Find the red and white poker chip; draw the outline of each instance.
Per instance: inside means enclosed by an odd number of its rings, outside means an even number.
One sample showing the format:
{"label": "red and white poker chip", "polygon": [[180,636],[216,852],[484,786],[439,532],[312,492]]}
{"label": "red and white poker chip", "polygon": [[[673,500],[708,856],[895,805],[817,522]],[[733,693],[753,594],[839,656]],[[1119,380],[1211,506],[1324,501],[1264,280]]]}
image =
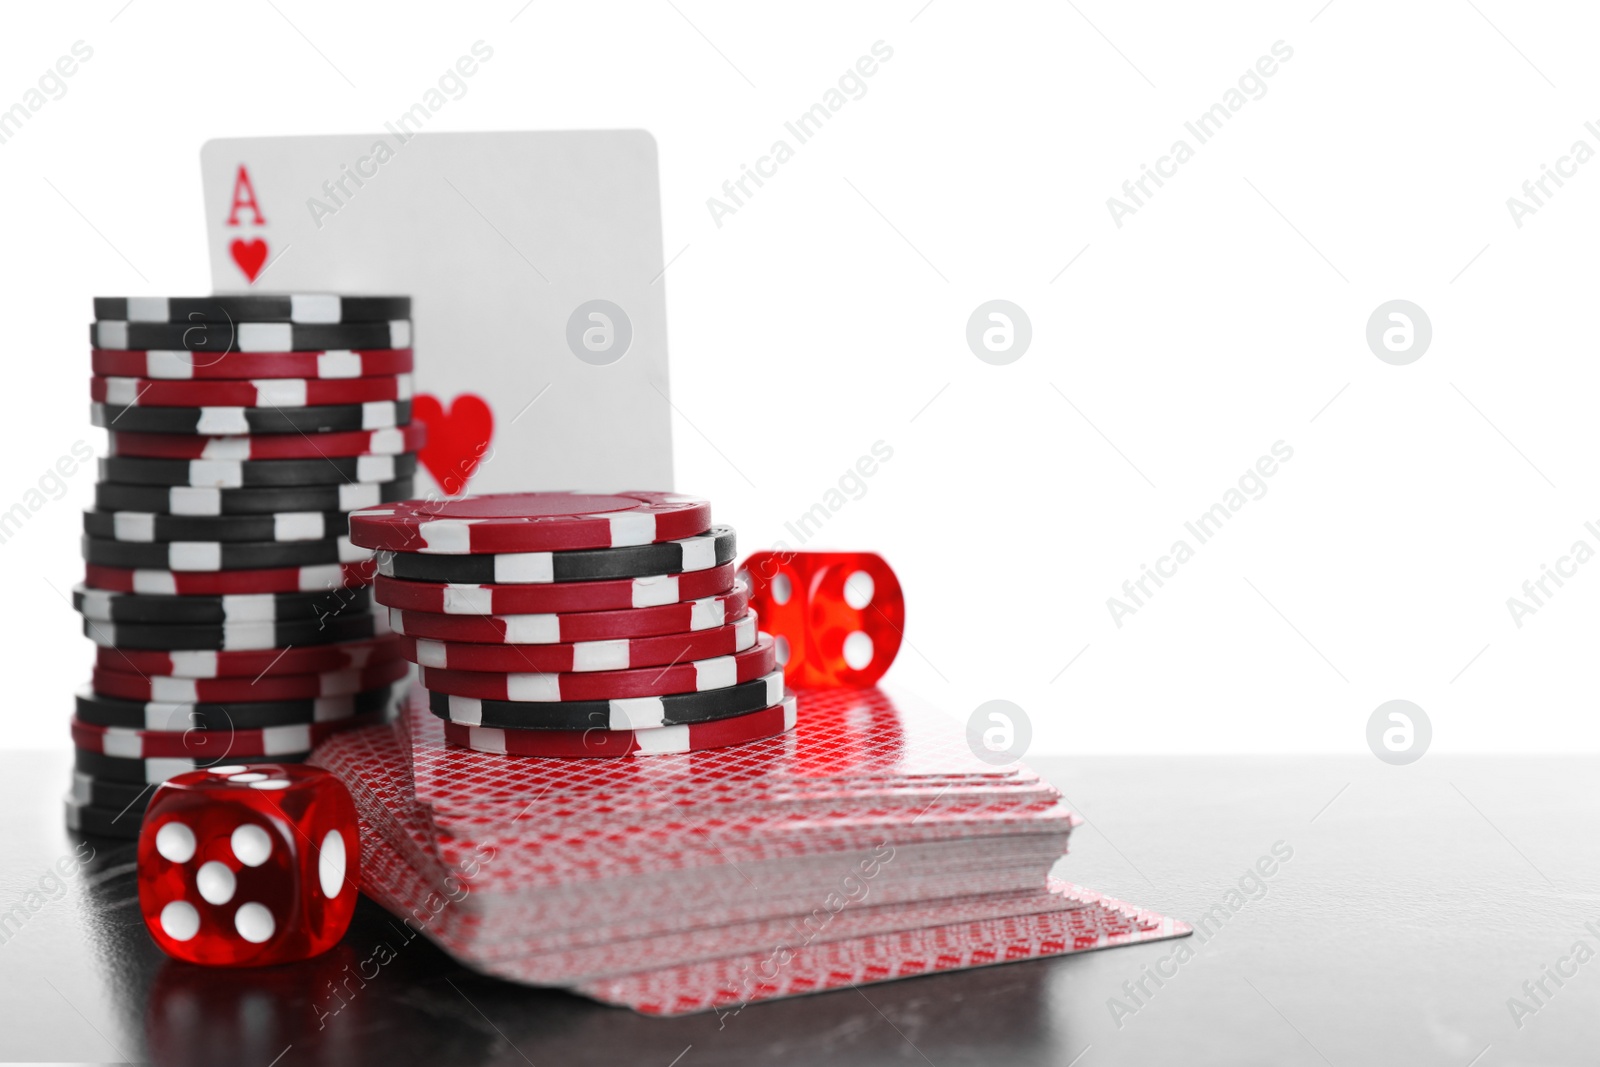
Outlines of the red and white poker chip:
{"label": "red and white poker chip", "polygon": [[698,600],[728,593],[734,588],[736,568],[733,562],[707,570],[640,578],[536,584],[495,584],[475,585],[418,581],[375,576],[374,600],[388,607],[450,615],[509,615],[535,613],[574,613],[645,608]]}
{"label": "red and white poker chip", "polygon": [[338,380],[269,378],[249,380],[176,381],[140,378],[91,376],[91,400],[119,407],[299,407],[362,404],[370,402],[410,400],[414,391],[410,374],[398,375]]}
{"label": "red and white poker chip", "polygon": [[525,671],[570,673],[627,670],[732,655],[753,647],[757,637],[757,617],[749,611],[730,625],[694,632],[587,642],[523,645],[461,643],[400,636],[404,657],[424,667],[484,672],[506,672]]}
{"label": "red and white poker chip", "polygon": [[388,719],[387,710],[359,714],[340,721],[298,724],[254,729],[200,730],[187,728],[165,731],[96,726],[73,719],[70,726],[73,744],[81,750],[124,759],[158,759],[185,758],[201,760],[264,757],[308,751],[324,738],[340,730],[381,723]]}
{"label": "red and white poker chip", "polygon": [[370,585],[376,569],[374,561],[369,559],[361,562],[324,564],[292,567],[219,571],[185,571],[116,567],[87,563],[84,584],[90,588],[114,592],[160,595],[195,595],[206,596],[290,592],[312,592]]}
{"label": "red and white poker chip", "polygon": [[125,457],[248,461],[257,460],[332,458],[372,455],[395,455],[418,451],[426,444],[426,426],[418,421],[404,427],[314,434],[207,436],[112,431],[109,435],[109,455]]}
{"label": "red and white poker chip", "polygon": [[525,702],[551,702],[613,700],[715,690],[763,678],[777,667],[773,638],[761,633],[754,645],[742,652],[659,667],[593,672],[487,672],[423,667],[422,683],[433,692],[479,699]]}
{"label": "red and white poker chip", "polygon": [[746,613],[749,596],[748,585],[737,579],[731,592],[697,600],[648,608],[570,613],[539,613],[481,616],[452,615],[389,608],[389,624],[395,633],[421,638],[482,644],[540,645],[622,639],[700,631],[724,626]]}
{"label": "red and white poker chip", "polygon": [[280,674],[251,678],[180,678],[95,667],[91,682],[95,694],[122,699],[152,702],[204,703],[282,701],[347,695],[393,684],[409,673],[409,663],[403,659],[395,659],[360,668],[303,674]]}
{"label": "red and white poker chip", "polygon": [[384,634],[379,636],[337,643],[250,651],[170,651],[123,649],[97,646],[95,666],[100,669],[175,679],[246,679],[361,669],[401,658],[403,647],[398,635]]}
{"label": "red and white poker chip", "polygon": [[760,711],[721,720],[632,730],[514,730],[471,726],[452,722],[442,723],[447,741],[475,751],[514,755],[577,758],[592,758],[679,754],[743,744],[782,735],[795,727],[797,703],[795,696],[787,696],[781,703]]}
{"label": "red and white poker chip", "polygon": [[364,547],[401,552],[465,554],[573,550],[630,546],[682,539],[706,532],[712,521],[709,501],[673,493],[626,491],[613,494],[562,492],[499,494],[436,501],[416,500],[352,513],[353,538]]}
{"label": "red and white poker chip", "polygon": [[403,374],[413,371],[413,352],[411,348],[387,349],[303,351],[271,353],[195,352],[184,350],[132,350],[92,349],[92,368],[94,375],[169,380],[244,380],[270,378],[345,379]]}

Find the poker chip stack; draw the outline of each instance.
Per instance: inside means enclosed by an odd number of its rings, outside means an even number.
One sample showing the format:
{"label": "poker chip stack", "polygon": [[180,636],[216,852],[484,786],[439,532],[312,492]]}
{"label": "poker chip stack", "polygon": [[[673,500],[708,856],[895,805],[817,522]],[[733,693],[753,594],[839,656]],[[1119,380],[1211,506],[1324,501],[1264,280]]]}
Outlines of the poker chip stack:
{"label": "poker chip stack", "polygon": [[72,594],[86,634],[99,646],[91,686],[79,694],[72,728],[77,764],[66,808],[68,826],[88,832],[135,837],[152,785],[193,767],[261,758],[303,760],[318,740],[342,728],[386,721],[409,668],[371,601],[372,554],[349,543],[346,516],[353,510],[410,497],[424,427],[411,423],[410,298],[247,294],[192,298],[98,298],[91,330],[93,423],[110,433],[93,510],[84,514],[85,581]]}
{"label": "poker chip stack", "polygon": [[419,665],[428,703],[450,742],[474,750],[520,756],[605,757],[683,753],[752,742],[783,734],[795,724],[795,704],[786,695],[772,637],[758,632],[746,585],[735,578],[733,529],[712,525],[708,501],[666,493],[627,492],[614,494],[530,493],[401,502],[351,514],[351,539],[357,547],[378,552],[374,597],[383,607],[408,659]]}

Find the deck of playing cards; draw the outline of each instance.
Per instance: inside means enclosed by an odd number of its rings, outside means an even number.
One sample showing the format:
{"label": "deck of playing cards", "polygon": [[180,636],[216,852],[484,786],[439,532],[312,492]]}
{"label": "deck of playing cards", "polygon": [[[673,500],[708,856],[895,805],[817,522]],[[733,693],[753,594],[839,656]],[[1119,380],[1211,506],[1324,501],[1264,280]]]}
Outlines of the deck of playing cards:
{"label": "deck of playing cards", "polygon": [[648,1014],[731,1011],[752,1002],[923,974],[1186,935],[1187,924],[1048,878],[1077,820],[1051,786],[1020,765],[994,767],[971,754],[959,722],[874,688],[800,691],[797,728],[776,738],[724,749],[630,759],[520,757],[453,746],[419,688],[395,724],[342,734],[321,747],[314,758],[349,786],[362,820],[362,889],[468,967],[512,981],[565,988]]}

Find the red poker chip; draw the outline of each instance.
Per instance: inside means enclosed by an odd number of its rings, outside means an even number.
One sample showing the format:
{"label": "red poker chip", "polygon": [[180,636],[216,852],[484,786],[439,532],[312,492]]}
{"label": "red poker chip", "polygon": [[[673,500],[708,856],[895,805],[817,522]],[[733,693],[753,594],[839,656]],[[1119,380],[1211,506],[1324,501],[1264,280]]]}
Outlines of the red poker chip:
{"label": "red poker chip", "polygon": [[143,650],[97,647],[95,667],[109,671],[132,672],[145,676],[181,679],[246,679],[361,669],[400,658],[403,650],[401,639],[395,635],[385,634],[380,636],[331,644],[247,651],[177,651]]}
{"label": "red poker chip", "polygon": [[99,695],[146,702],[205,703],[283,701],[347,695],[394,684],[407,674],[410,665],[403,659],[395,659],[361,668],[305,674],[281,674],[252,678],[176,678],[95,667],[92,676],[92,689]]}
{"label": "red poker chip", "polygon": [[791,695],[779,704],[753,713],[712,721],[633,730],[517,730],[470,726],[452,722],[443,723],[445,737],[450,743],[476,751],[524,756],[591,758],[678,754],[742,744],[779,736],[794,728],[797,716],[797,699]]}
{"label": "red poker chip", "polygon": [[375,577],[374,599],[387,607],[449,615],[509,615],[535,613],[572,613],[643,608],[698,600],[732,591],[737,567],[732,562],[707,570],[641,578],[537,584],[492,584],[476,585],[427,582],[390,578],[380,574]]}
{"label": "red poker chip", "polygon": [[609,495],[562,492],[499,494],[444,500],[414,500],[351,513],[354,543],[370,548],[401,552],[464,554],[575,550],[632,546],[682,539],[704,533],[711,525],[710,504],[706,500],[672,493],[629,491]]}
{"label": "red poker chip", "polygon": [[386,349],[306,351],[268,353],[198,352],[183,350],[128,350],[92,349],[92,368],[94,375],[172,380],[242,380],[272,378],[343,379],[385,376],[412,372],[414,363],[412,348]]}
{"label": "red poker chip", "polygon": [[742,652],[659,667],[583,673],[507,672],[484,672],[423,667],[422,684],[431,691],[470,698],[524,702],[561,702],[626,699],[721,689],[762,678],[777,669],[774,643],[771,637],[761,633],[753,646]]}
{"label": "red poker chip", "polygon": [[758,622],[754,613],[747,612],[731,624],[702,631],[626,639],[535,645],[459,643],[401,636],[404,657],[424,667],[483,672],[549,672],[584,673],[660,666],[735,654],[755,646]]}
{"label": "red poker chip", "polygon": [[179,571],[116,567],[94,564],[86,564],[85,585],[98,590],[157,595],[192,595],[207,596],[291,592],[313,592],[370,585],[376,569],[374,560],[360,562],[324,564],[292,567],[219,571]]}
{"label": "red poker chip", "polygon": [[91,400],[117,407],[249,407],[296,408],[312,406],[352,405],[372,402],[410,400],[414,391],[410,374],[338,380],[320,379],[288,379],[173,381],[156,379],[91,376]]}
{"label": "red poker chip", "polygon": [[387,710],[355,715],[343,720],[248,729],[202,730],[188,728],[166,731],[97,726],[81,722],[74,717],[71,723],[73,745],[80,750],[123,759],[155,759],[186,758],[200,760],[267,757],[308,751],[325,738],[341,730],[379,724],[388,720]]}
{"label": "red poker chip", "polygon": [[151,458],[231,460],[245,461],[257,460],[334,458],[370,455],[394,455],[420,451],[426,442],[426,426],[418,421],[404,427],[308,435],[272,435],[200,436],[185,434],[138,433],[113,431],[109,435],[109,456]]}
{"label": "red poker chip", "polygon": [[737,579],[732,592],[692,601],[649,608],[571,613],[542,613],[489,616],[467,616],[389,609],[389,623],[394,632],[420,638],[483,644],[539,645],[610,640],[692,632],[724,626],[745,613],[749,595],[748,585]]}

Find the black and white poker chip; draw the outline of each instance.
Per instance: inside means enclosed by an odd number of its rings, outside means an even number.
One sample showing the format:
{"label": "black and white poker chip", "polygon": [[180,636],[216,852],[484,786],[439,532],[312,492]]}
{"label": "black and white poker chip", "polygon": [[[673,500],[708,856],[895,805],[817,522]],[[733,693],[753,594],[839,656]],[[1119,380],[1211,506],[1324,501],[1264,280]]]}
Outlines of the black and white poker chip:
{"label": "black and white poker chip", "polygon": [[100,480],[120,484],[223,489],[289,487],[310,485],[389,482],[414,476],[417,464],[416,454],[273,460],[170,459],[130,457],[108,457],[99,459]]}
{"label": "black and white poker chip", "polygon": [[[153,758],[145,759],[109,756],[77,747],[74,751],[75,770],[100,780],[139,784],[158,784],[176,775],[190,771],[240,761],[237,757],[222,755],[213,760],[198,760],[190,758]],[[310,757],[310,752],[274,754],[270,762],[281,763],[303,762]],[[262,762],[252,758],[249,762]]]}
{"label": "black and white poker chip", "polygon": [[379,552],[378,573],[391,578],[466,584],[527,584],[631,578],[702,571],[730,563],[736,556],[736,534],[731,526],[719,525],[700,535],[680,540],[627,547],[564,551],[463,555],[440,555],[420,553]]}
{"label": "black and white poker chip", "polygon": [[78,804],[107,809],[114,815],[125,810],[133,817],[135,827],[138,818],[148,805],[155,786],[104,780],[74,770],[69,798]]}
{"label": "black and white poker chip", "polygon": [[144,810],[143,806],[120,807],[92,805],[79,802],[70,794],[64,801],[65,819],[68,830],[82,834],[103,837],[136,840],[140,835]]}
{"label": "black and white poker chip", "polygon": [[411,401],[374,401],[362,404],[297,407],[146,407],[91,403],[91,423],[98,427],[129,432],[219,435],[340,432],[379,429],[408,425],[411,420]]}
{"label": "black and white poker chip", "polygon": [[394,705],[406,688],[403,684],[345,695],[296,700],[208,702],[143,702],[104,696],[83,688],[76,696],[76,714],[79,721],[99,726],[162,731],[194,729],[217,731],[232,729],[255,729],[343,720],[358,714],[383,710]]}
{"label": "black and white poker chip", "polygon": [[83,556],[88,563],[110,567],[158,569],[185,572],[280,568],[322,564],[360,562],[371,558],[372,552],[352,545],[346,537],[317,541],[228,542],[178,541],[163,543],[146,543],[106,540],[86,535],[82,538]]}
{"label": "black and white poker chip", "polygon": [[220,516],[177,516],[148,512],[110,512],[89,510],[84,513],[84,532],[97,538],[140,543],[161,543],[175,541],[317,541],[348,535],[348,523],[345,513],[337,511],[284,512],[264,515]]}
{"label": "black and white poker chip", "polygon": [[[286,512],[343,512],[408,499],[414,493],[414,479],[403,478],[387,483],[350,483],[334,486],[310,486],[271,488],[212,489],[183,486],[171,487],[129,486],[101,482],[95,486],[95,507],[102,512],[145,512],[159,515],[231,517],[236,516],[271,516]],[[347,525],[339,534],[347,533]]]}
{"label": "black and white poker chip", "polygon": [[525,702],[469,698],[428,691],[429,708],[438,718],[466,725],[521,730],[618,730],[641,729],[714,720],[750,713],[779,704],[785,695],[782,670],[748,682],[712,690],[655,697],[608,700],[556,702]]}
{"label": "black and white poker chip", "polygon": [[286,622],[227,623],[218,625],[128,624],[84,620],[84,634],[100,646],[171,651],[176,650],[222,651],[282,648],[286,646],[324,644],[373,636],[376,631],[375,617],[368,615],[342,615],[333,619]]}
{"label": "black and white poker chip", "polygon": [[167,596],[112,592],[78,585],[73,591],[73,606],[86,618],[102,622],[192,625],[218,625],[247,622],[306,621],[327,618],[346,612],[366,612],[370,610],[371,593],[369,588],[342,589],[305,593],[249,594],[214,596]]}
{"label": "black and white poker chip", "polygon": [[410,319],[411,298],[398,296],[346,296],[313,292],[309,294],[228,294],[199,297],[97,297],[93,303],[96,320],[118,320],[130,323],[178,323],[279,322],[307,324],[371,323]]}
{"label": "black and white poker chip", "polygon": [[336,349],[398,349],[411,347],[411,322],[407,319],[372,322],[313,323],[277,322],[158,322],[103,319],[91,324],[91,344],[96,348],[116,350],[179,350],[213,352],[282,352]]}

